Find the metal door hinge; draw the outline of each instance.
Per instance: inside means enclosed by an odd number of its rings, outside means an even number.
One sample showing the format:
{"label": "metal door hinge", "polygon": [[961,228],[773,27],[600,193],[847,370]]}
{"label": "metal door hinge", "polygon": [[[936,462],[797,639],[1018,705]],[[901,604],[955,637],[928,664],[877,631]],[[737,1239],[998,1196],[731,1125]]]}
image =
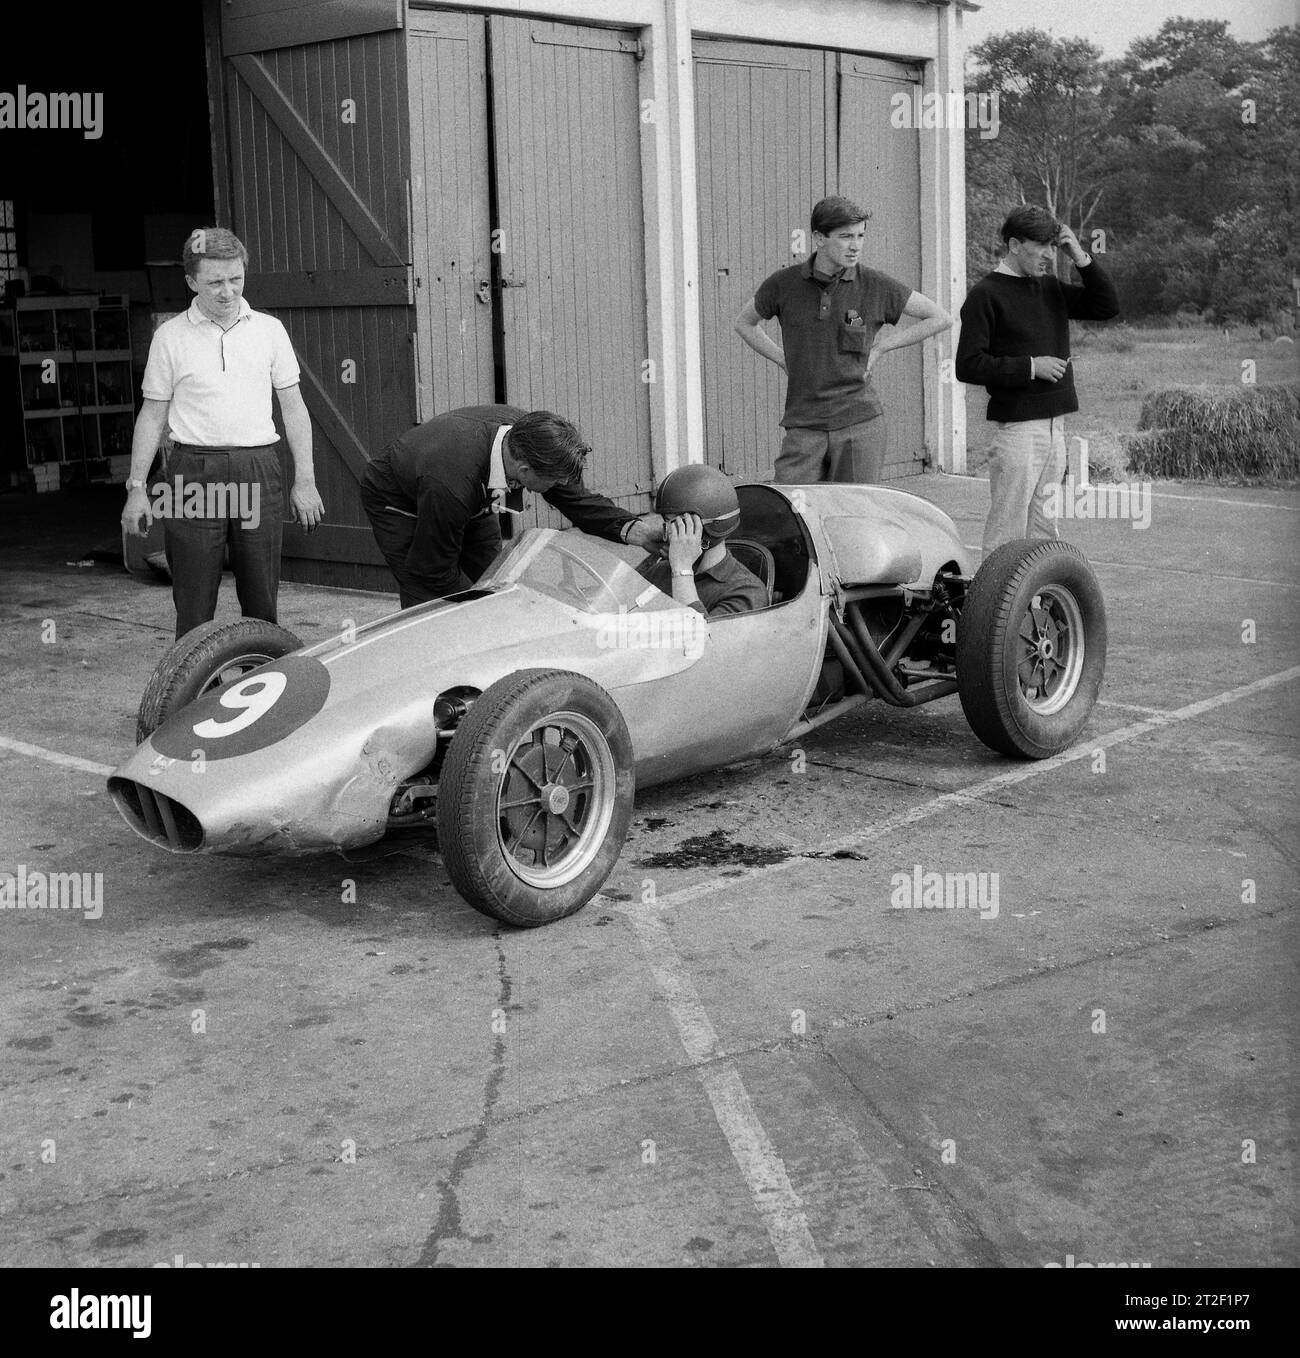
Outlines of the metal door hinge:
{"label": "metal door hinge", "polygon": [[500,292],[508,288],[526,288],[526,282],[506,279],[499,280],[480,280],[476,288],[475,293],[477,300],[485,304],[490,303],[490,295],[492,291]]}

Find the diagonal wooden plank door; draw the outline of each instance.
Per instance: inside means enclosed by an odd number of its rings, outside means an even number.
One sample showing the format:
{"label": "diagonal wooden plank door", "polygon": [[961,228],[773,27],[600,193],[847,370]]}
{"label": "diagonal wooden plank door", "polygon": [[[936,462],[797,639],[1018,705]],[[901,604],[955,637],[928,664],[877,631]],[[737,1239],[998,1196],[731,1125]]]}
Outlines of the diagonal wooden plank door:
{"label": "diagonal wooden plank door", "polygon": [[392,30],[261,52],[243,52],[226,59],[227,126],[231,157],[233,228],[251,252],[247,293],[251,306],[277,314],[289,331],[302,371],[302,392],[312,416],[317,483],[326,507],[326,522],[311,535],[287,523],[284,541],[284,577],[360,587],[389,587],[390,581],[361,506],[357,482],[369,458],[413,423],[415,412],[407,184],[409,171],[407,90],[401,31]]}

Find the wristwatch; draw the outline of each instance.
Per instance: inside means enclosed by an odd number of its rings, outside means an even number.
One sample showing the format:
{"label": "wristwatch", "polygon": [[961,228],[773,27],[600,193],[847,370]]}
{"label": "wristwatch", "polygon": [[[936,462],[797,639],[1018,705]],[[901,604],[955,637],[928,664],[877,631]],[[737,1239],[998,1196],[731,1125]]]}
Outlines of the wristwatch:
{"label": "wristwatch", "polygon": [[689,576],[693,577],[693,570],[689,569],[674,569],[672,572],[673,576]]}
{"label": "wristwatch", "polygon": [[146,482],[142,480],[132,478],[128,476],[124,482],[128,492],[134,489],[146,489]]}

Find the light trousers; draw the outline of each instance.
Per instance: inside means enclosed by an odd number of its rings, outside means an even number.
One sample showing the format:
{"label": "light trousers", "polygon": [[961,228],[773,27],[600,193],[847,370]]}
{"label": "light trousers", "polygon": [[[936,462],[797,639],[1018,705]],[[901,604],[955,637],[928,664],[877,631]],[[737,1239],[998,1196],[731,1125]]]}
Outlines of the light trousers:
{"label": "light trousers", "polygon": [[988,455],[991,507],[985,526],[982,545],[985,558],[999,545],[1018,539],[1059,539],[1056,517],[1048,514],[1052,489],[1063,481],[1067,463],[1063,416],[1049,418],[1015,422],[997,422]]}

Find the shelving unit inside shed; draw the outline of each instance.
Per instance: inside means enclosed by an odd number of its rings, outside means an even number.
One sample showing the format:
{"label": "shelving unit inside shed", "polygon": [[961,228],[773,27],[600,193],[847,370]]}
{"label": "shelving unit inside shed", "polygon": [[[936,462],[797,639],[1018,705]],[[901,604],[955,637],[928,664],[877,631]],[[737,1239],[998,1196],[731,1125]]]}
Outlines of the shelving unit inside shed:
{"label": "shelving unit inside shed", "polygon": [[16,376],[22,420],[23,460],[17,464],[35,478],[39,489],[53,489],[57,484],[116,479],[124,458],[129,459],[134,421],[129,302],[124,294],[20,298],[0,313],[0,357]]}

